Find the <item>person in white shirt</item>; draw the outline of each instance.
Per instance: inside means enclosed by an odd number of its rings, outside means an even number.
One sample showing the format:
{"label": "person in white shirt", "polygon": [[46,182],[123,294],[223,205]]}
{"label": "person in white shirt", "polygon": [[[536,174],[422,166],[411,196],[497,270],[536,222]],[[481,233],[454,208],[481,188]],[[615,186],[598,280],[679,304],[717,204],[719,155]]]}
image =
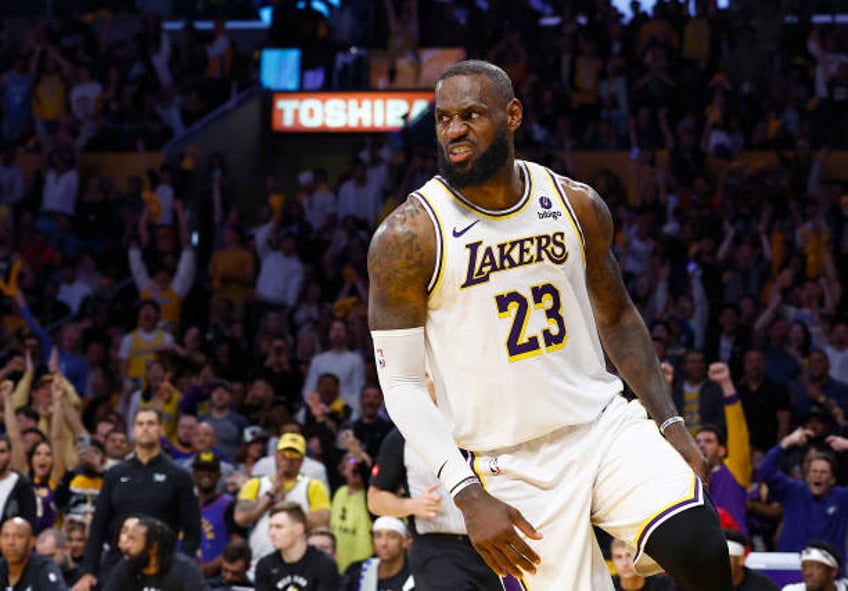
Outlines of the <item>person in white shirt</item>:
{"label": "person in white shirt", "polygon": [[313,227],[313,237],[320,239],[328,235],[331,229],[335,227],[337,219],[337,198],[334,192],[329,188],[327,172],[322,167],[309,174],[313,177],[304,177],[304,181],[309,180],[308,187],[303,187],[306,192],[303,202],[306,221]]}
{"label": "person in white shirt", "polygon": [[364,374],[364,364],[361,356],[358,352],[349,350],[347,325],[343,320],[337,319],[330,324],[329,335],[330,349],[314,356],[311,361],[302,392],[305,401],[308,394],[316,390],[319,376],[326,373],[334,374],[339,380],[339,395],[352,409],[351,421],[357,419],[360,415],[360,409],[359,396],[365,381]]}
{"label": "person in white shirt", "polygon": [[369,182],[366,165],[361,160],[356,160],[353,165],[352,177],[340,185],[338,199],[338,218],[343,219],[349,215],[366,222],[369,227],[373,226],[382,210],[384,200],[380,190]]}
{"label": "person in white shirt", "polygon": [[835,324],[832,329],[830,334],[829,343],[826,347],[826,352],[830,365],[830,376],[834,379],[839,381],[848,383],[848,323],[841,321]]}
{"label": "person in white shirt", "polygon": [[61,281],[57,295],[57,299],[68,306],[73,316],[77,316],[84,301],[91,293],[91,289],[89,285],[79,279],[77,272],[77,265],[76,261],[69,260],[61,267]]}
{"label": "person in white shirt", "polygon": [[79,185],[79,175],[74,166],[74,157],[69,151],[53,151],[48,157],[49,167],[45,175],[41,209],[41,213],[53,213],[62,214],[70,217],[74,216]]}
{"label": "person in white shirt", "polygon": [[270,222],[256,233],[255,241],[257,250],[261,263],[256,285],[256,295],[258,300],[273,305],[289,307],[293,307],[297,302],[300,292],[304,274],[303,264],[297,255],[295,237],[288,232],[280,238],[278,250],[272,249],[270,239],[276,226],[276,222]]}

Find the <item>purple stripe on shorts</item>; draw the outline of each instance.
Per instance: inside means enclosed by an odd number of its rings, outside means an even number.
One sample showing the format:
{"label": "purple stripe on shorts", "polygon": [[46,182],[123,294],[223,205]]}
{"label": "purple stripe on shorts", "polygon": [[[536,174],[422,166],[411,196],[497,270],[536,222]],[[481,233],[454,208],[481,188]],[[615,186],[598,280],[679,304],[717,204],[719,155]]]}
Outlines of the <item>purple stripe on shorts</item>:
{"label": "purple stripe on shorts", "polygon": [[509,575],[502,578],[502,583],[505,591],[526,591],[526,588],[522,581],[518,580],[513,575]]}
{"label": "purple stripe on shorts", "polygon": [[669,507],[657,515],[643,528],[642,532],[637,541],[637,559],[642,554],[644,544],[648,535],[656,525],[667,519],[670,515],[690,506],[701,504],[701,495],[702,489],[699,479],[695,486],[694,497],[690,499],[683,500]]}

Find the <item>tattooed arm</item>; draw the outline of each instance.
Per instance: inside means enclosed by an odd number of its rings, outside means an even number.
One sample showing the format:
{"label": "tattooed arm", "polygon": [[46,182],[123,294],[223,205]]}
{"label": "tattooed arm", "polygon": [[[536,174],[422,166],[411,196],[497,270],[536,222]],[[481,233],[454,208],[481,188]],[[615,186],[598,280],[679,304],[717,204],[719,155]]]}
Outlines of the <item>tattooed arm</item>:
{"label": "tattooed arm", "polygon": [[[660,424],[666,419],[678,414],[671,398],[670,387],[664,376],[649,333],[642,318],[626,291],[617,262],[611,250],[614,228],[609,210],[599,195],[591,187],[565,180],[564,187],[579,219],[586,243],[586,273],[587,285],[599,334],[605,350],[622,377],[636,394],[653,420]],[[706,461],[683,423],[674,423],[665,430],[665,436],[704,482],[708,483],[709,471]]]}
{"label": "tattooed arm", "polygon": [[388,217],[376,232],[369,249],[368,266],[370,280],[369,303],[369,323],[377,352],[378,372],[387,410],[406,440],[444,484],[464,516],[469,537],[476,549],[494,571],[502,575],[511,574],[519,578],[525,570],[533,572],[539,559],[519,532],[537,540],[539,535],[517,510],[488,494],[460,454],[447,421],[433,404],[426,388],[424,330],[427,312],[427,284],[434,271],[436,248],[435,228],[418,199],[411,197]]}

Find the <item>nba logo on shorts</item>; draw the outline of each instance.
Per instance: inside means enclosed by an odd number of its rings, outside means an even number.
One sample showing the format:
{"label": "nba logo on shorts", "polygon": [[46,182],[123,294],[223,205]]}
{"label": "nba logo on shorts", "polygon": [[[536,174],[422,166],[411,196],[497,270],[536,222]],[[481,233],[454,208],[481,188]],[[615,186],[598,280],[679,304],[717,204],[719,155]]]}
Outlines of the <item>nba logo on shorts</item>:
{"label": "nba logo on shorts", "polygon": [[500,473],[501,470],[498,464],[498,457],[496,456],[497,457],[492,457],[489,461],[489,469],[491,473],[496,474]]}
{"label": "nba logo on shorts", "polygon": [[385,368],[386,366],[386,362],[383,350],[379,347],[376,351],[376,355],[377,359],[376,360],[379,368]]}

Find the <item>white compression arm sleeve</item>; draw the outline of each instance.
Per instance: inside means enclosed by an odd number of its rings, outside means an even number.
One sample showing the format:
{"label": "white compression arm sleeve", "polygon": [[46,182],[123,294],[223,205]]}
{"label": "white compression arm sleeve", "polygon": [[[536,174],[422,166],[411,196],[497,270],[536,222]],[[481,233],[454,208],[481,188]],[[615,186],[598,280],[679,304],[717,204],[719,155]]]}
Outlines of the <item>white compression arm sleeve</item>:
{"label": "white compression arm sleeve", "polygon": [[409,329],[383,330],[372,331],[378,374],[388,412],[405,439],[424,460],[432,472],[437,475],[453,497],[466,486],[479,481],[457,448],[448,424],[430,398],[426,384],[424,331],[423,326]]}

